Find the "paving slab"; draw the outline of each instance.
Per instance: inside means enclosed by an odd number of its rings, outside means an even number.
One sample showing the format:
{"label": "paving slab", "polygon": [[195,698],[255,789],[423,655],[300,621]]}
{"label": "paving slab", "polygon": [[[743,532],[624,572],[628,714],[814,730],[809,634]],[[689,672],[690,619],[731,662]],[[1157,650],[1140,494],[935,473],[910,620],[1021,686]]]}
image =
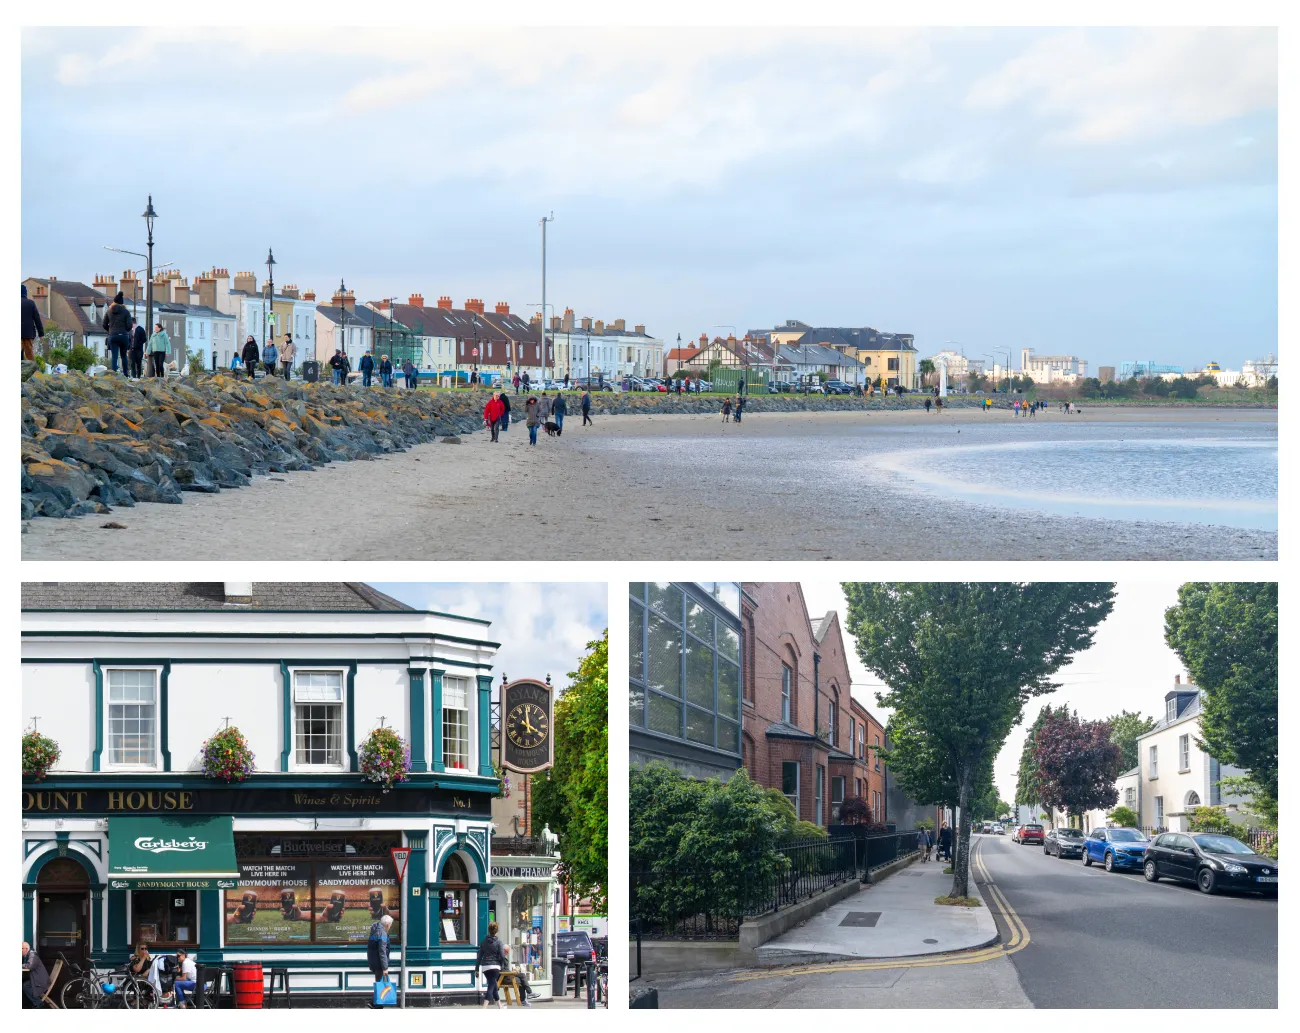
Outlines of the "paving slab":
{"label": "paving slab", "polygon": [[[914,957],[982,947],[998,942],[998,930],[986,905],[968,908],[934,904],[934,899],[951,891],[952,876],[943,874],[944,862],[916,862],[878,883],[870,885],[756,949],[755,953],[762,964],[782,964],[865,958],[878,959]],[[981,898],[974,878],[970,880],[971,894]]]}

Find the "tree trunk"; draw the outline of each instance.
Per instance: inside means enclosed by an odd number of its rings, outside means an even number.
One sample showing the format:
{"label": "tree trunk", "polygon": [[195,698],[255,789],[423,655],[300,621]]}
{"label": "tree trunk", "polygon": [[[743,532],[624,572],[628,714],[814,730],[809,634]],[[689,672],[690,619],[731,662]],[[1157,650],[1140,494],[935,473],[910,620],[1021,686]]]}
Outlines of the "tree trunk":
{"label": "tree trunk", "polygon": [[958,812],[954,814],[953,835],[953,885],[950,896],[963,897],[968,896],[969,856],[969,823],[966,818],[972,789],[971,784],[971,773],[968,766],[964,766],[960,774]]}

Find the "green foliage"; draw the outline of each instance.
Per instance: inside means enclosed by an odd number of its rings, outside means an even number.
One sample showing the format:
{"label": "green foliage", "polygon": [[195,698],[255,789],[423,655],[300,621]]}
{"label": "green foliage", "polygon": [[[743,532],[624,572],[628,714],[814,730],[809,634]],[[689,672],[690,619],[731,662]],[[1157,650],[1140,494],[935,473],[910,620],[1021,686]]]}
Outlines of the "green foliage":
{"label": "green foliage", "polygon": [[1266,799],[1276,801],[1278,794],[1278,699],[1277,582],[1230,582],[1222,583],[1186,583],[1179,588],[1179,603],[1166,611],[1165,641],[1179,656],[1203,692],[1200,745],[1221,762],[1244,768]]}
{"label": "green foliage", "polygon": [[1246,827],[1232,822],[1222,807],[1201,806],[1193,809],[1188,820],[1188,829],[1192,832],[1223,834],[1243,842],[1249,843]]}
{"label": "green foliage", "polygon": [[1019,764],[1015,802],[1033,807],[1041,801],[1038,763],[1034,755],[1034,743],[1040,729],[1054,714],[1065,715],[1069,713],[1068,705],[1063,704],[1054,710],[1049,704],[1043,706],[1027,732]]}
{"label": "green foliage", "polygon": [[927,582],[923,583],[845,583],[843,587],[848,604],[846,627],[866,668],[883,680],[889,691],[878,695],[879,704],[891,708],[906,734],[893,751],[920,748],[935,775],[954,784],[963,819],[960,823],[952,894],[964,897],[968,891],[970,822],[964,820],[1011,728],[1021,720],[1023,704],[1058,687],[1049,677],[1092,642],[1096,627],[1113,609],[1113,585],[1106,583]]}
{"label": "green foliage", "polygon": [[206,372],[205,362],[206,356],[202,351],[191,351],[187,349],[186,360],[189,370],[189,376],[196,379],[200,373]]}
{"label": "green foliage", "polygon": [[600,638],[589,643],[576,672],[569,673],[570,685],[556,701],[554,719],[554,765],[547,779],[534,781],[533,827],[546,823],[560,836],[561,869],[572,891],[591,899],[597,913],[604,913],[607,903],[608,881],[608,630]]}
{"label": "green foliage", "polygon": [[1277,798],[1268,796],[1256,782],[1248,776],[1228,776],[1220,779],[1219,784],[1223,794],[1246,797],[1245,809],[1257,825],[1276,831],[1278,827],[1279,812]]}
{"label": "green foliage", "polygon": [[1108,816],[1117,826],[1126,827],[1137,827],[1139,823],[1138,815],[1128,807],[1121,805],[1115,808]]}
{"label": "green foliage", "polygon": [[928,359],[922,359],[918,365],[918,372],[924,376],[935,373],[936,369],[934,362]]}
{"label": "green foliage", "polygon": [[779,840],[781,844],[814,838],[826,839],[828,834],[824,828],[813,823],[799,818],[793,806],[778,788],[768,787],[764,789],[765,802],[777,821],[780,829]]}
{"label": "green foliage", "polygon": [[1139,765],[1137,737],[1155,728],[1155,720],[1136,712],[1122,710],[1119,714],[1110,716],[1107,720],[1111,728],[1111,741],[1121,748],[1121,771],[1127,771]]}
{"label": "green foliage", "polygon": [[1074,817],[1092,809],[1112,806],[1117,800],[1115,781],[1121,769],[1122,751],[1111,739],[1111,727],[1103,721],[1080,721],[1075,714],[1052,714],[1038,730],[1034,740],[1033,755],[1038,765],[1038,791],[1041,804],[1062,809]]}
{"label": "green foliage", "polygon": [[50,769],[60,758],[60,750],[56,741],[33,730],[22,735],[23,773],[24,780],[42,781]]}

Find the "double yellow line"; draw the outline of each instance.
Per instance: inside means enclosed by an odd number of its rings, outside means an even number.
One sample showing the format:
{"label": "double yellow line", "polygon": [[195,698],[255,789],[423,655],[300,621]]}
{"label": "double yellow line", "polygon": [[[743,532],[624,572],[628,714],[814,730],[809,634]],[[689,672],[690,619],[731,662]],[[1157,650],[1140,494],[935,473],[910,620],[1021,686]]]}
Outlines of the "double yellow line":
{"label": "double yellow line", "polygon": [[1005,896],[993,882],[981,856],[982,839],[972,853],[972,860],[991,899],[1003,917],[1012,934],[1007,943],[950,954],[874,961],[833,963],[751,972],[733,976],[730,981],[738,982],[828,973],[942,967],[983,963],[1013,954],[1025,948],[1031,939],[1028,929],[1010,905]]}

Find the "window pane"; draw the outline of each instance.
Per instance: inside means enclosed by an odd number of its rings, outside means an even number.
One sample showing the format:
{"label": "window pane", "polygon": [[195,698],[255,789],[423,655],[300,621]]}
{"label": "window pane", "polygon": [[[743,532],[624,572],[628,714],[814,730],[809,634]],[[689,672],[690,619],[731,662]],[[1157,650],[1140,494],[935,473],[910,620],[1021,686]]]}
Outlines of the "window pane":
{"label": "window pane", "polygon": [[450,676],[443,676],[442,697],[444,707],[462,710],[468,709],[468,679]]}
{"label": "window pane", "polygon": [[700,604],[693,601],[687,601],[687,622],[688,630],[707,644],[712,646],[714,641],[713,635],[714,619],[713,615]]}
{"label": "window pane", "polygon": [[639,601],[644,601],[645,597],[645,583],[630,583],[630,596]]}
{"label": "window pane", "polygon": [[649,601],[651,606],[668,617],[676,624],[680,624],[682,617],[682,592],[670,583],[649,583]]}
{"label": "window pane", "polygon": [[303,703],[341,703],[343,699],[342,673],[321,671],[296,671],[295,676],[295,701]]}
{"label": "window pane", "polygon": [[443,712],[444,756],[444,765],[449,769],[469,769],[469,710],[444,706]]}
{"label": "window pane", "polygon": [[687,726],[686,733],[689,740],[712,746],[713,742],[714,716],[710,713],[706,713],[693,707],[688,707],[686,714]]}
{"label": "window pane", "polygon": [[739,715],[739,667],[719,656],[718,667],[718,712],[720,716],[735,717]]}
{"label": "window pane", "polygon": [[629,720],[631,727],[636,728],[644,727],[644,707],[645,691],[634,683],[630,686],[629,701]]}
{"label": "window pane", "polygon": [[645,612],[643,607],[634,602],[630,602],[629,617],[629,676],[634,681],[643,681],[645,677],[644,667],[643,624]]}
{"label": "window pane", "polygon": [[306,765],[342,765],[342,706],[334,704],[313,704],[296,705],[295,738],[295,753],[296,763]]}
{"label": "window pane", "polygon": [[739,661],[739,635],[735,630],[718,621],[717,636],[717,644],[720,653],[733,661]]}
{"label": "window pane", "polygon": [[686,694],[688,701],[712,711],[714,707],[714,690],[713,651],[688,636],[687,640],[686,674]]}
{"label": "window pane", "polygon": [[797,762],[791,762],[787,761],[782,763],[782,791],[785,796],[792,796],[797,792],[798,784],[798,766]]}
{"label": "window pane", "polygon": [[649,695],[648,726],[650,730],[682,738],[681,721],[681,704],[653,693]]}
{"label": "window pane", "polygon": [[718,730],[718,738],[717,745],[719,749],[735,752],[739,752],[739,727],[736,723],[720,719],[717,726]]}
{"label": "window pane", "polygon": [[648,635],[649,660],[648,685],[676,696],[681,696],[681,647],[680,632],[659,617],[652,615],[649,620]]}

